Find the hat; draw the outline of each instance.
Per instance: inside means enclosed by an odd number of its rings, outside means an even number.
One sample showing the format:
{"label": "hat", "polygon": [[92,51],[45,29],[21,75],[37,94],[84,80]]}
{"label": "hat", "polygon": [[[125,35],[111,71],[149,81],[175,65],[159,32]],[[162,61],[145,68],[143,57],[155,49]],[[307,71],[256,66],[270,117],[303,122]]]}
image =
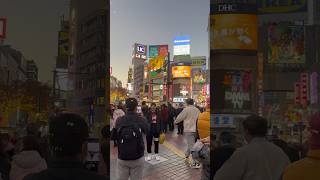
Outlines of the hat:
{"label": "hat", "polygon": [[54,152],[59,155],[73,155],[79,152],[83,143],[88,139],[89,133],[88,126],[84,119],[80,115],[73,113],[61,113],[56,116],[50,121],[49,128],[49,136],[50,146],[53,151]]}
{"label": "hat", "polygon": [[138,106],[138,101],[134,98],[130,98],[126,99],[126,107],[130,110],[132,110]]}
{"label": "hat", "polygon": [[313,149],[320,149],[320,113],[315,113],[317,114],[312,115],[310,119],[309,120],[309,125],[308,129],[311,135],[310,140],[310,148]]}

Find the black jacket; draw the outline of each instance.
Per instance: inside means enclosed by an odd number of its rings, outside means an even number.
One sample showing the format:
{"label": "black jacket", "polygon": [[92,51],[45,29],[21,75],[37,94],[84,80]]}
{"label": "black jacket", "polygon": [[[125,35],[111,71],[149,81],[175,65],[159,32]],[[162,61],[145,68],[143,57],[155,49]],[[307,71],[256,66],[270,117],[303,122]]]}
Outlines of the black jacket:
{"label": "black jacket", "polygon": [[71,161],[51,161],[53,162],[49,163],[49,168],[39,173],[33,174],[27,176],[22,180],[107,180],[108,178],[86,170],[81,162]]}
{"label": "black jacket", "polygon": [[[157,132],[160,132],[158,133],[162,132],[163,129],[162,124],[163,119],[160,111],[158,110],[156,110],[157,117],[157,121],[156,125],[157,129]],[[149,127],[151,127],[152,121],[152,115],[151,110],[148,115],[147,120]]]}
{"label": "black jacket", "polygon": [[9,175],[11,167],[9,159],[9,157],[4,154],[0,154],[0,173],[2,177],[3,180],[9,180]]}

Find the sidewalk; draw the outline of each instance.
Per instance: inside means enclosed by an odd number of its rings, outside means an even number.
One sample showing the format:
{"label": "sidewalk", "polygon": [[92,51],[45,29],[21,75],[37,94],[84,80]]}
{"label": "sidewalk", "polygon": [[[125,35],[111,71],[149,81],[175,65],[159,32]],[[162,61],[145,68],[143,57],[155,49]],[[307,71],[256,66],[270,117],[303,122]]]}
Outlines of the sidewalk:
{"label": "sidewalk", "polygon": [[[168,132],[166,136],[166,141],[164,144],[160,145],[159,154],[162,160],[158,161],[153,160],[149,162],[145,161],[144,176],[143,180],[189,180],[187,179],[194,180],[199,180],[201,176],[201,169],[192,169],[189,167],[189,163],[185,161],[184,155],[184,151],[186,148],[186,144],[185,140],[182,135],[177,135],[175,130],[174,133]],[[111,167],[111,177],[115,177],[110,180],[116,180],[117,154],[117,148],[113,148],[113,143],[111,143],[110,155],[111,155],[110,159]]]}

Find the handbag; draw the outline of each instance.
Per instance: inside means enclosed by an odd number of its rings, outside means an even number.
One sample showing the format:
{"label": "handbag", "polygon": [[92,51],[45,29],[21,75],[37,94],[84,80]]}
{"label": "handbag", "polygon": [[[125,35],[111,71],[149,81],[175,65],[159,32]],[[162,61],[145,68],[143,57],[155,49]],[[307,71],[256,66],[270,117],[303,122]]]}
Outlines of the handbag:
{"label": "handbag", "polygon": [[159,143],[162,144],[164,143],[165,139],[166,138],[164,133],[161,133],[159,137]]}

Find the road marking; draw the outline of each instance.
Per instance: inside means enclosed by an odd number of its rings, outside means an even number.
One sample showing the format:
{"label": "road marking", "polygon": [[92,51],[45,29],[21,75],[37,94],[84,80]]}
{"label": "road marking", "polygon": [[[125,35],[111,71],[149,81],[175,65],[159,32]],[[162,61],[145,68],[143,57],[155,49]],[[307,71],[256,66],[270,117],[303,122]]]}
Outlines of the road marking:
{"label": "road marking", "polygon": [[[172,144],[166,141],[162,144],[166,147],[166,148],[170,150],[180,157],[184,159],[185,159],[185,153],[181,150],[176,147]],[[191,163],[190,157],[188,160],[189,163]]]}

